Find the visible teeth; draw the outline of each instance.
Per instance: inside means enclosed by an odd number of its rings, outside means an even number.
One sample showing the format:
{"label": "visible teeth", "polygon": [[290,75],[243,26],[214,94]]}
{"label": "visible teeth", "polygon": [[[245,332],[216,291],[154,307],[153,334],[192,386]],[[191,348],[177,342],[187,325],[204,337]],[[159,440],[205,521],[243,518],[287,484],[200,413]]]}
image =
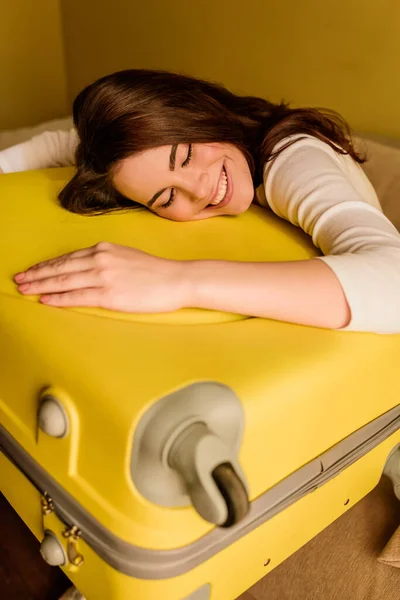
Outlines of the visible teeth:
{"label": "visible teeth", "polygon": [[227,188],[227,177],[225,172],[225,168],[222,171],[222,177],[221,175],[219,186],[218,193],[215,199],[209,204],[215,205],[219,204],[224,198],[226,194]]}

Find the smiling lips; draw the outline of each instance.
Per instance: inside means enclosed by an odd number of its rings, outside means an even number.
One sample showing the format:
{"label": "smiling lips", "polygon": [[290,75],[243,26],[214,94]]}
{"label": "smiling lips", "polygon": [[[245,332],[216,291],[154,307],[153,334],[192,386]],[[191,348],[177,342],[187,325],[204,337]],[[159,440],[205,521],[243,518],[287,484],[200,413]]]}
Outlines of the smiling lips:
{"label": "smiling lips", "polygon": [[228,187],[228,184],[227,175],[224,167],[223,166],[218,185],[218,190],[216,195],[214,199],[210,202],[209,206],[211,206],[215,207],[221,203],[224,199],[226,195]]}
{"label": "smiling lips", "polygon": [[218,184],[218,188],[213,200],[205,208],[218,208],[219,205],[226,204],[227,195],[228,189],[228,176],[226,172],[225,167],[222,167],[221,175],[220,175]]}

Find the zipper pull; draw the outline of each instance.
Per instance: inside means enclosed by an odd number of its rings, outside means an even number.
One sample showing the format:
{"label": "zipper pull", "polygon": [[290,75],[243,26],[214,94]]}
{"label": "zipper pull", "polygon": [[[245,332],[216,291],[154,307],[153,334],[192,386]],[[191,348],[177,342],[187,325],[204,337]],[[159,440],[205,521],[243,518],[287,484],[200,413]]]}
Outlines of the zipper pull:
{"label": "zipper pull", "polygon": [[64,538],[68,539],[67,546],[68,558],[70,562],[73,566],[79,567],[84,562],[84,558],[79,552],[77,548],[77,543],[81,535],[81,530],[77,526],[73,525],[65,529],[62,534]]}
{"label": "zipper pull", "polygon": [[43,496],[41,496],[41,500],[42,514],[44,515],[48,515],[54,512],[54,504],[52,499],[48,493],[44,492]]}

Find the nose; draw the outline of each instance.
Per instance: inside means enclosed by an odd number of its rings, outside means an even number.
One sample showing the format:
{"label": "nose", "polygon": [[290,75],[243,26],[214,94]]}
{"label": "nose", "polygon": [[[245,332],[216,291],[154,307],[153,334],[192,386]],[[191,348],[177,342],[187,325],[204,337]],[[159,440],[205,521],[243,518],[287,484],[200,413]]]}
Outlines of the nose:
{"label": "nose", "polygon": [[192,202],[198,202],[203,201],[208,198],[210,193],[210,189],[209,176],[207,172],[203,171],[199,173],[193,173],[193,177],[191,177],[188,188],[189,195]]}

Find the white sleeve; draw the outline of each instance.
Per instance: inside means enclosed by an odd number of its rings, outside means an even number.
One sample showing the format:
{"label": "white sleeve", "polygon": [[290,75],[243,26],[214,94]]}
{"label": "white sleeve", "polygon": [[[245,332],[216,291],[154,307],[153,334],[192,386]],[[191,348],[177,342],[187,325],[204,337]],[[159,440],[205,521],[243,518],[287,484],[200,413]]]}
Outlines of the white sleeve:
{"label": "white sleeve", "polygon": [[400,333],[400,235],[394,226],[382,213],[374,190],[359,166],[351,157],[339,155],[326,144],[315,138],[308,137],[297,141],[290,147],[282,151],[275,161],[266,165],[264,175],[265,194],[268,203],[274,212],[302,229],[312,237],[314,243],[325,256],[320,258],[333,270],[342,286],[351,310],[351,322],[343,330],[364,331],[379,333]]}
{"label": "white sleeve", "polygon": [[74,162],[74,155],[78,140],[76,130],[72,129],[68,131],[46,131],[33,137],[29,140],[6,149],[0,152],[0,168],[4,173],[8,173],[32,170],[52,167],[71,166]]}

